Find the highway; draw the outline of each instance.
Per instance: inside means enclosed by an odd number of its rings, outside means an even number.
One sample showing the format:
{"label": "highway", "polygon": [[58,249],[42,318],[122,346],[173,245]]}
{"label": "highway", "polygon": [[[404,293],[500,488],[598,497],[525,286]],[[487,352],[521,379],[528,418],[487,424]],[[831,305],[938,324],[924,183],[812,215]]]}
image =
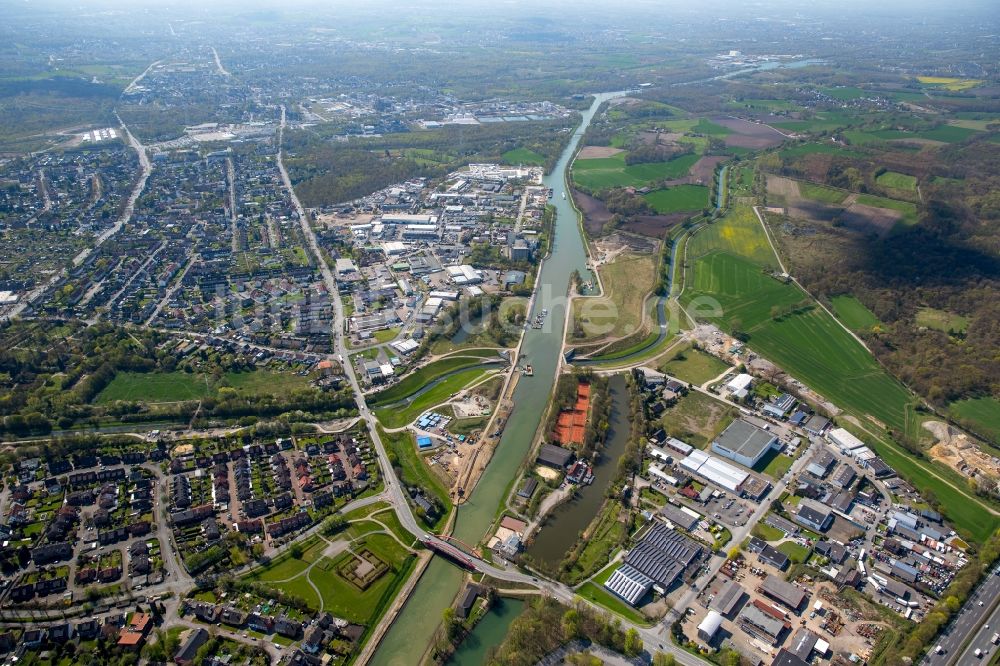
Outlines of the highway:
{"label": "highway", "polygon": [[[955,663],[964,666],[981,663],[987,663],[988,659],[979,660],[972,653],[977,647],[984,650],[989,644],[991,655],[997,648],[989,643],[989,639],[997,631],[1000,620],[1000,567],[995,567],[986,580],[975,591],[952,622],[938,638],[922,662],[923,666],[950,666]],[[936,646],[942,646],[941,654],[936,651]],[[967,650],[962,648],[968,642]]]}

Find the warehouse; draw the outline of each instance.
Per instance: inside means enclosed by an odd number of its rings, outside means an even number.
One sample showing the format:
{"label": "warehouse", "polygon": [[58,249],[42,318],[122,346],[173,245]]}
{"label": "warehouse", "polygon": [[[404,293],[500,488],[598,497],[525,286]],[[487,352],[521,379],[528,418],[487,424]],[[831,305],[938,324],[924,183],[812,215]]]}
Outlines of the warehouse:
{"label": "warehouse", "polygon": [[698,513],[686,507],[678,507],[669,502],[661,508],[660,513],[664,518],[675,526],[689,532],[693,530],[701,518]]}
{"label": "warehouse", "polygon": [[746,632],[756,637],[773,642],[779,637],[787,625],[780,620],[767,614],[755,605],[747,605],[739,615],[739,624]]}
{"label": "warehouse", "polygon": [[730,579],[719,591],[715,596],[708,607],[724,616],[729,617],[745,596],[745,592],[738,582]]}
{"label": "warehouse", "polygon": [[807,596],[807,593],[798,587],[792,584],[787,582],[776,576],[768,575],[761,585],[760,590],[762,593],[783,604],[795,612],[801,607]]}
{"label": "warehouse", "polygon": [[539,453],[537,460],[540,464],[559,469],[564,469],[568,464],[572,458],[573,454],[570,450],[550,444],[543,444]]}
{"label": "warehouse", "polygon": [[743,484],[749,476],[746,472],[700,450],[693,450],[691,454],[679,462],[680,466],[689,471],[698,475],[714,484],[734,493],[739,493]]}
{"label": "warehouse", "polygon": [[446,270],[449,276],[455,284],[463,285],[476,284],[482,282],[482,278],[481,273],[470,265],[466,265],[447,266]]}
{"label": "warehouse", "polygon": [[846,454],[850,451],[864,446],[864,442],[859,439],[843,428],[836,428],[831,430],[827,433],[827,437],[830,442],[841,450],[841,452]]}
{"label": "warehouse", "polygon": [[661,523],[655,523],[625,558],[625,562],[652,579],[657,587],[665,593],[684,573],[690,566],[701,558],[705,551],[698,543]]}
{"label": "warehouse", "polygon": [[826,531],[833,519],[832,514],[822,505],[807,499],[800,500],[800,502],[797,512],[793,517],[794,521],[810,529],[820,532]]}
{"label": "warehouse", "polygon": [[698,626],[697,629],[698,637],[707,643],[711,641],[721,626],[723,618],[719,612],[712,610],[706,616]]}
{"label": "warehouse", "polygon": [[778,439],[771,433],[739,418],[728,426],[712,443],[712,450],[716,453],[739,463],[749,468],[754,467],[768,452],[779,449]]}
{"label": "warehouse", "polygon": [[654,583],[652,579],[633,567],[626,564],[618,568],[604,584],[605,588],[632,606],[636,606],[641,599],[648,593]]}

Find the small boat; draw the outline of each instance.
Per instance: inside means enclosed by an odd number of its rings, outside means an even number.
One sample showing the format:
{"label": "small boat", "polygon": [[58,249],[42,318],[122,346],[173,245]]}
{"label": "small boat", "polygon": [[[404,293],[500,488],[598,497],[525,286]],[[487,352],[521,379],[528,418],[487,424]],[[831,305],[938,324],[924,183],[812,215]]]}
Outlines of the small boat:
{"label": "small boat", "polygon": [[524,368],[522,372],[523,376],[533,376],[533,368],[531,364],[527,364]]}
{"label": "small boat", "polygon": [[566,197],[566,193],[564,192],[562,192],[562,197],[565,201]]}

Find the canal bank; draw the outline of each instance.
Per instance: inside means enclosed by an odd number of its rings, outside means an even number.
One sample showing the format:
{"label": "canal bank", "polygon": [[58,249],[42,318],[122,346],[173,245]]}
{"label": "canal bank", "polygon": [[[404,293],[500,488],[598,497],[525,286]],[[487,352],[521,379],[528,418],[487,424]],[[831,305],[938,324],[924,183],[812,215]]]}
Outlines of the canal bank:
{"label": "canal bank", "polygon": [[631,434],[628,391],[624,375],[618,374],[609,378],[608,387],[611,403],[608,432],[598,460],[593,469],[594,479],[592,484],[578,487],[572,498],[556,507],[546,519],[527,551],[535,561],[550,571],[557,571],[560,563],[598,513],[605,499],[607,491],[615,477],[619,459],[624,452]]}
{"label": "canal bank", "polygon": [[[550,397],[556,374],[563,339],[569,281],[574,269],[587,279],[592,279],[576,213],[568,200],[567,171],[583,135],[601,103],[625,93],[606,93],[597,95],[551,173],[542,182],[553,190],[552,202],[557,214],[551,254],[542,267],[536,287],[531,315],[544,309],[550,310],[541,329],[530,328],[525,331],[520,357],[533,365],[533,376],[519,381],[513,396],[514,407],[496,450],[469,499],[458,507],[453,534],[463,543],[477,544],[491,524],[530,448]],[[409,666],[423,651],[441,620],[443,611],[457,595],[463,575],[459,569],[438,557],[431,562],[404,608],[382,641],[371,662],[377,666]]]}
{"label": "canal bank", "polygon": [[525,600],[510,598],[498,597],[489,611],[479,621],[468,635],[464,637],[461,644],[447,663],[450,666],[481,666],[485,663],[488,652],[503,641],[513,621],[523,610],[526,604]]}

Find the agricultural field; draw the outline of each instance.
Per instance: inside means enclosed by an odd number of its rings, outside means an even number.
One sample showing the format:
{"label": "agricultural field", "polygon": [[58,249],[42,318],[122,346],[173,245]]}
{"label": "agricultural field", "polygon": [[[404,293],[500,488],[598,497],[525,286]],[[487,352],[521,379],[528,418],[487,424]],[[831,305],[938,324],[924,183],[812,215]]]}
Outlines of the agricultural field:
{"label": "agricultural field", "polygon": [[699,185],[684,184],[664,189],[660,189],[643,196],[658,214],[665,214],[678,212],[697,211],[709,207],[710,203],[710,188]]}
{"label": "agricultural field", "polygon": [[893,171],[886,171],[876,177],[876,183],[886,188],[910,191],[916,191],[917,183],[917,178],[913,176]]}
{"label": "agricultural field", "polygon": [[831,299],[833,309],[838,318],[850,329],[854,331],[869,330],[880,323],[877,317],[855,297],[848,295],[838,295]]}
{"label": "agricultural field", "polygon": [[779,153],[783,159],[795,159],[809,155],[816,154],[841,155],[848,157],[861,157],[862,153],[841,146],[833,143],[803,143],[782,149]]}
{"label": "agricultural field", "polygon": [[983,80],[950,77],[918,76],[917,79],[919,83],[928,86],[939,87],[952,92],[961,92],[978,86],[982,84]]}
{"label": "agricultural field", "polygon": [[945,311],[928,307],[921,307],[916,314],[915,321],[917,326],[924,327],[948,333],[952,332],[963,333],[967,331],[969,324],[969,319],[963,316]]}
{"label": "agricultural field", "polygon": [[690,260],[716,249],[746,257],[757,263],[779,267],[769,244],[766,236],[755,214],[750,206],[734,206],[730,213],[721,221],[707,225],[696,232],[689,240],[687,246],[687,255]]}
{"label": "agricultural field", "polygon": [[670,359],[660,365],[659,370],[682,381],[697,385],[701,385],[723,373],[729,366],[714,356],[688,346],[681,349]]}
{"label": "agricultural field", "polygon": [[624,187],[628,186],[641,187],[660,181],[684,177],[699,158],[696,154],[683,155],[666,162],[649,163],[629,165],[625,164],[625,152],[604,158],[579,159],[574,162],[572,170],[573,181],[579,186],[594,192],[613,187]]}
{"label": "agricultural field", "polygon": [[503,162],[513,165],[532,165],[541,166],[545,164],[545,157],[532,150],[521,147],[507,152],[502,155]]}
{"label": "agricultural field", "polygon": [[830,204],[842,204],[848,195],[848,192],[804,181],[797,181],[799,192],[803,198]]}
{"label": "agricultural field", "polygon": [[950,411],[963,421],[971,423],[976,431],[986,437],[990,437],[994,444],[1000,445],[1000,400],[994,397],[983,397],[963,400],[953,403],[949,407]]}
{"label": "agricultural field", "polygon": [[889,141],[911,139],[922,139],[947,143],[954,143],[963,141],[975,134],[976,130],[950,125],[941,125],[932,129],[917,131],[908,131],[892,129],[881,130],[869,133],[877,139]]}
{"label": "agricultural field", "polygon": [[859,194],[856,200],[857,204],[879,208],[894,210],[902,214],[901,223],[907,226],[911,226],[918,221],[917,210],[917,205],[911,202],[902,201],[866,194]]}
{"label": "agricultural field", "polygon": [[786,131],[813,133],[833,131],[859,122],[860,116],[849,112],[831,111],[822,111],[814,114],[812,119],[778,121],[771,124],[775,127]]}
{"label": "agricultural field", "polygon": [[567,332],[568,340],[575,342],[595,341],[604,338],[613,338],[632,334],[641,326],[643,315],[643,305],[647,296],[654,287],[657,260],[655,255],[622,255],[611,263],[600,266],[598,270],[604,292],[600,297],[575,298],[572,302],[572,325]]}

